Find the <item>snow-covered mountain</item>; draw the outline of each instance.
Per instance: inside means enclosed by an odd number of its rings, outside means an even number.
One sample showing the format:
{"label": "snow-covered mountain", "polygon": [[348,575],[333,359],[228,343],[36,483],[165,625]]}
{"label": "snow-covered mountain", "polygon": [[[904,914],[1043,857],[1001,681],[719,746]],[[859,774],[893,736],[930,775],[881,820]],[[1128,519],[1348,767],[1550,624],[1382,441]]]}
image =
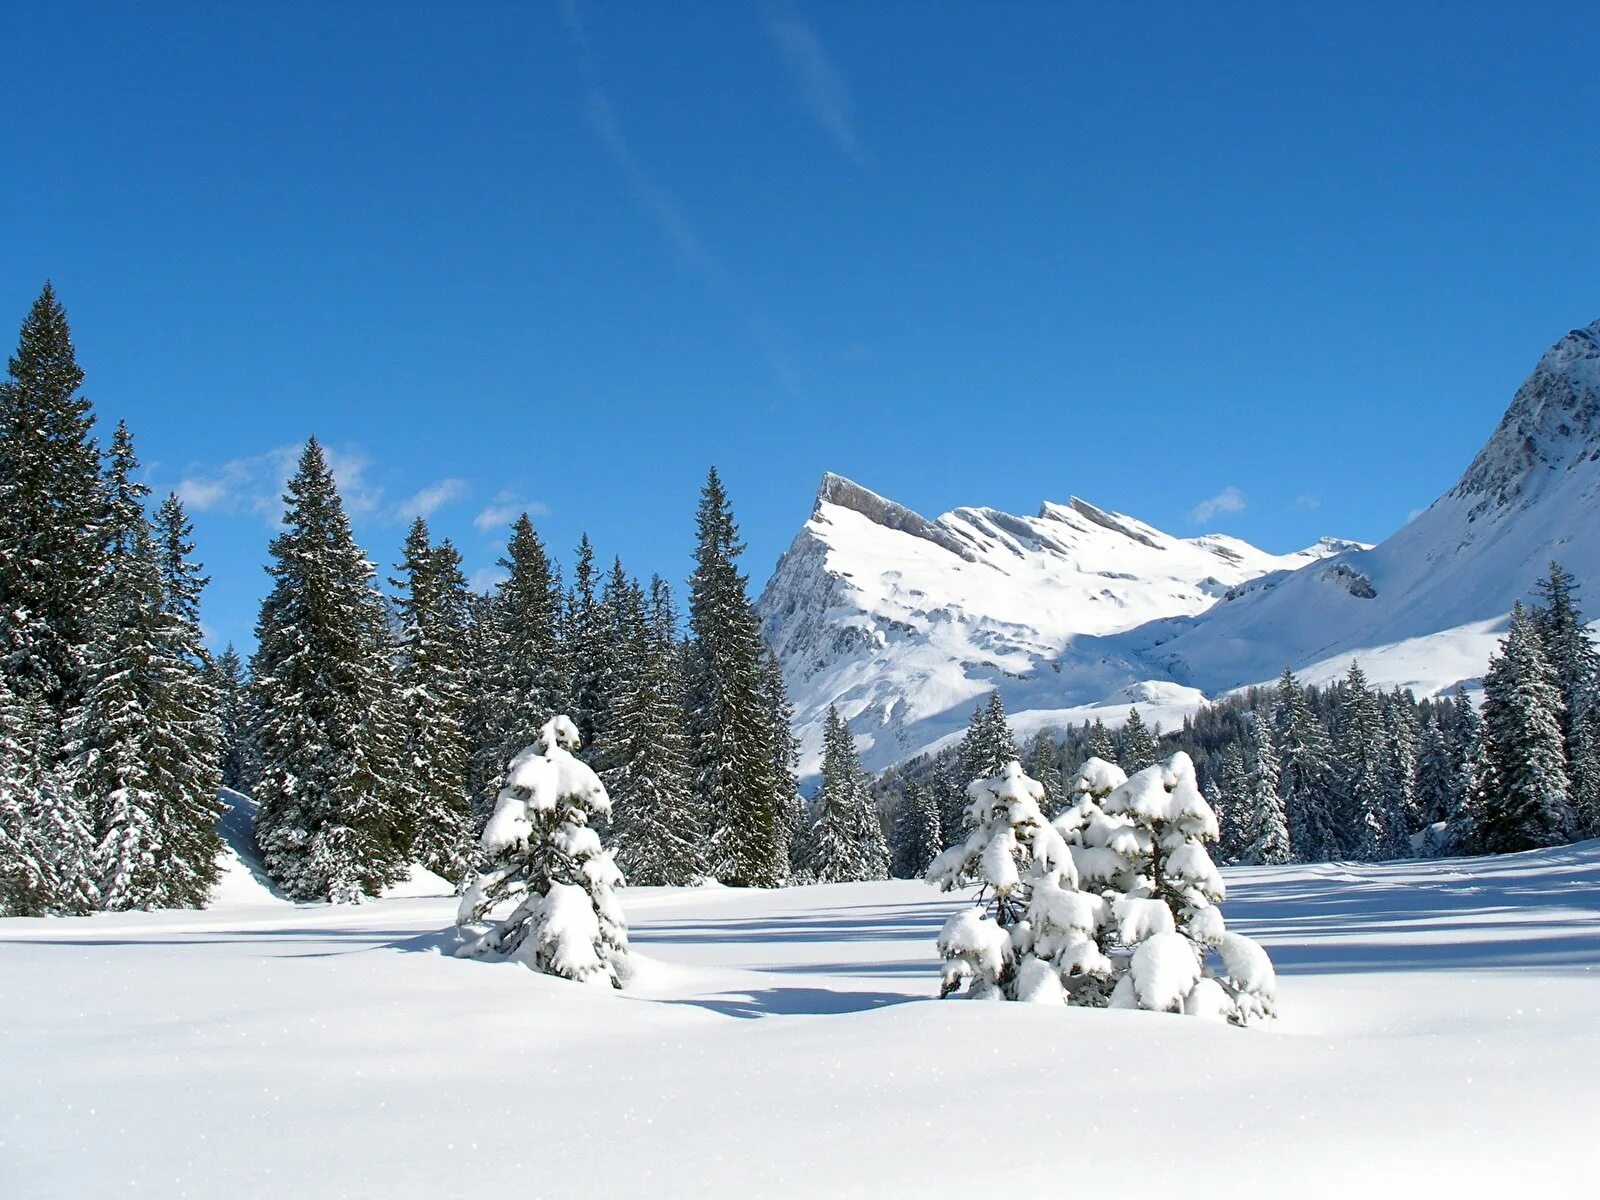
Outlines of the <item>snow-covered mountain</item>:
{"label": "snow-covered mountain", "polygon": [[[810,772],[819,749],[820,721],[831,702],[851,721],[868,766],[883,766],[964,725],[974,700],[1000,685],[1013,712],[1097,701],[1133,682],[1117,665],[1062,674],[1050,668],[1076,637],[1116,635],[1166,617],[1202,613],[1231,590],[1269,573],[1290,571],[1357,545],[1329,539],[1295,554],[1276,556],[1223,534],[1183,539],[1075,498],[1064,504],[1046,503],[1035,517],[1019,517],[986,508],[961,508],[931,521],[836,474],[824,476],[810,519],[780,561],[758,604],[766,636],[785,668],[803,740],[803,770]],[[1185,689],[1157,697],[1150,686],[1129,696],[1146,703],[1176,700],[1187,712],[1198,700]]]}
{"label": "snow-covered mountain", "polygon": [[803,773],[814,770],[821,717],[831,702],[850,720],[868,767],[879,768],[958,733],[978,696],[999,686],[1018,732],[1123,713],[1130,702],[1169,724],[1219,692],[1275,677],[1287,664],[1314,682],[1339,674],[1357,657],[1374,682],[1436,693],[1480,675],[1514,600],[1525,596],[1555,557],[1587,584],[1600,577],[1600,322],[1568,334],[1542,357],[1490,439],[1454,488],[1377,548],[1330,539],[1294,554],[1278,557],[1221,534],[1184,540],[1076,499],[1025,519],[988,509],[959,509],[931,521],[837,476],[825,476],[812,516],[783,557],[759,602],[764,630],[784,666],[804,741]]}

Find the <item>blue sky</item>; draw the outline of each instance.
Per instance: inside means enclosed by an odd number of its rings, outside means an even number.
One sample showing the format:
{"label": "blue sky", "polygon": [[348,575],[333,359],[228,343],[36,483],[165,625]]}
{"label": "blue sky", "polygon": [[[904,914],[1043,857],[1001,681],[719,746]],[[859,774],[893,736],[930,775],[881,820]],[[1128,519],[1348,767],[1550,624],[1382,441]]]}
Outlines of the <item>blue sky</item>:
{"label": "blue sky", "polygon": [[0,74],[0,320],[12,331],[47,275],[65,299],[99,413],[130,420],[156,488],[184,488],[214,580],[206,620],[217,638],[249,639],[284,460],[313,432],[334,450],[365,549],[387,568],[418,509],[482,571],[496,558],[507,518],[525,504],[564,563],[581,531],[638,573],[687,574],[696,491],[710,463],[724,472],[751,549],[746,561],[757,587],[807,514],[819,475],[833,469],[929,514],[967,503],[1023,511],[1075,494],[1184,534],[1220,529],[1284,551],[1324,533],[1378,540],[1453,483],[1545,346],[1600,314],[1600,166],[1593,149],[1600,108],[1589,5],[579,4],[4,5],[7,70]]}

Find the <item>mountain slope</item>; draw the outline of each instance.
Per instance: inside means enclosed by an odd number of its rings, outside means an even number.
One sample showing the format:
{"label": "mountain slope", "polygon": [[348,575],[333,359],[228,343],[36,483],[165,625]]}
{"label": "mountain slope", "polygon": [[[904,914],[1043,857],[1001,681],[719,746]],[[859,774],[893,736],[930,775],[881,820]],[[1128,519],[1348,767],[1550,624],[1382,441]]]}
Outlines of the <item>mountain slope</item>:
{"label": "mountain slope", "polygon": [[1287,663],[1316,681],[1340,673],[1354,657],[1377,682],[1435,692],[1480,675],[1514,600],[1527,597],[1554,557],[1586,583],[1600,577],[1600,322],[1571,332],[1548,351],[1516,394],[1497,429],[1453,489],[1376,548],[1348,551],[1310,569],[1248,585],[1195,620],[1161,622],[1121,637],[1111,651],[1139,664],[1135,671],[1172,679],[1210,692],[1272,677]]}
{"label": "mountain slope", "polygon": [[1434,694],[1480,676],[1513,601],[1526,597],[1555,557],[1587,585],[1600,576],[1600,321],[1566,335],[1542,357],[1485,446],[1450,492],[1376,548],[1328,539],[1294,555],[1274,556],[1220,534],[1184,540],[1075,499],[1026,519],[983,508],[962,508],[931,521],[836,476],[825,477],[811,518],[782,559],[759,603],[765,632],[786,670],[805,747],[803,771],[814,770],[817,728],[830,702],[852,721],[867,766],[879,769],[958,732],[978,695],[999,686],[1019,734],[1125,710],[1135,700],[1170,723],[1221,691],[1274,678],[1287,664],[1313,682],[1339,675],[1357,657],[1374,683]]}
{"label": "mountain slope", "polygon": [[821,719],[831,702],[851,721],[869,766],[884,765],[963,725],[974,700],[999,685],[1013,709],[1096,701],[1130,681],[1119,668],[1040,674],[1077,636],[1111,636],[1166,617],[1203,612],[1231,589],[1268,573],[1293,569],[1356,545],[1329,540],[1293,555],[1275,556],[1226,535],[1179,539],[1124,515],[1106,512],[1076,498],[1064,505],[1048,503],[1031,519],[984,508],[961,508],[931,521],[835,474],[823,478],[812,516],[780,561],[758,604],[765,635],[785,668],[803,740],[803,771],[814,768]]}

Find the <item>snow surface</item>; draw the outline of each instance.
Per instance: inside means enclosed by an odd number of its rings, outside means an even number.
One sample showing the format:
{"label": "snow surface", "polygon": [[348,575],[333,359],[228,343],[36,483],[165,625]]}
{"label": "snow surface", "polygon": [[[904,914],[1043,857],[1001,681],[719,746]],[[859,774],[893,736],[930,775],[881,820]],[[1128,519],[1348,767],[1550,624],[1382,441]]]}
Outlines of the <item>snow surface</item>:
{"label": "snow surface", "polygon": [[1164,1014],[938,1000],[937,930],[965,901],[907,881],[787,889],[629,889],[624,895],[639,959],[635,983],[621,994],[451,956],[453,899],[412,898],[336,907],[270,901],[205,911],[0,921],[0,1192],[10,1200],[68,1197],[442,1197],[496,1189],[520,1196],[970,1196],[974,1170],[1006,1196],[1126,1191],[1132,1152],[1141,1195],[1585,1195],[1600,1164],[1592,1123],[1600,1102],[1600,843],[1493,859],[1227,870],[1229,927],[1261,940],[1276,965],[1280,1020],[1249,1031]]}

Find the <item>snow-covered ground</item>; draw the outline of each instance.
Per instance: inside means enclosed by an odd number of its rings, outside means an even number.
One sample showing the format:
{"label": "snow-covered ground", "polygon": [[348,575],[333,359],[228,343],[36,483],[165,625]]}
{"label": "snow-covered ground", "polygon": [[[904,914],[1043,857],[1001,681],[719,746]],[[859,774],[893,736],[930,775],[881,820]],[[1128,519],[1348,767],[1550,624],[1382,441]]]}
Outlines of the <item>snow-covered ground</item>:
{"label": "snow-covered ground", "polygon": [[1094,1185],[1150,1196],[1578,1194],[1600,1167],[1600,1020],[1600,844],[1492,859],[1229,871],[1228,924],[1267,943],[1279,968],[1282,1018],[1272,1030],[1238,1030],[1173,1016],[935,1000],[934,934],[955,901],[913,881],[775,891],[632,889],[627,898],[641,970],[622,995],[538,976],[520,966],[451,959],[450,898],[398,898],[358,907],[295,906],[272,900],[205,911],[0,921],[0,1196],[247,1197],[1075,1195]]}

